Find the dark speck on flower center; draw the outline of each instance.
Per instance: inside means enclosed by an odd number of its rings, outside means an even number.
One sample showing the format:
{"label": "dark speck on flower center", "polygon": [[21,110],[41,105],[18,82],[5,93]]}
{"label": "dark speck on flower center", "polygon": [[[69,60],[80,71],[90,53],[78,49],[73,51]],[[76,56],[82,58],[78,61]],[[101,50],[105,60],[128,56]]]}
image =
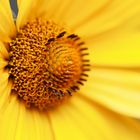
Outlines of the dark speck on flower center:
{"label": "dark speck on flower center", "polygon": [[35,107],[41,110],[47,109],[50,107],[56,106],[64,101],[72,95],[75,91],[79,90],[79,86],[84,84],[83,83],[86,79],[87,75],[85,72],[89,70],[89,61],[85,58],[87,49],[84,45],[84,44],[77,35],[67,33],[64,29],[53,22],[48,20],[34,19],[23,26],[17,33],[16,37],[10,42],[9,47],[9,62],[7,67],[9,68],[10,77],[12,77],[13,85],[12,89],[25,104],[28,107]]}

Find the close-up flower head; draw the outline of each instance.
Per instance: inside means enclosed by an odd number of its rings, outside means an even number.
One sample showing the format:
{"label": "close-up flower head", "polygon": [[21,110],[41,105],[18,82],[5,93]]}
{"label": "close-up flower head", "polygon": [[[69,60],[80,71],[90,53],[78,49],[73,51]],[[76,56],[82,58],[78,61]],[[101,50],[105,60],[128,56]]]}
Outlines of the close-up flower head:
{"label": "close-up flower head", "polygon": [[140,47],[140,0],[0,0],[0,140],[140,140]]}

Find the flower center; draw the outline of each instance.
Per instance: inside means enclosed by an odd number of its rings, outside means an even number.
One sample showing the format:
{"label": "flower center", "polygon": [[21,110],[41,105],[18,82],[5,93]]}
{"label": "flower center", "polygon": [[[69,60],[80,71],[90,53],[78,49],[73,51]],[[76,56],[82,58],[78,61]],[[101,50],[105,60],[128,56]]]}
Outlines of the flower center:
{"label": "flower center", "polygon": [[33,106],[39,108],[40,110],[55,106],[59,104],[71,96],[73,92],[77,91],[79,88],[79,84],[83,85],[83,81],[86,81],[85,78],[88,75],[84,73],[89,70],[88,66],[89,66],[88,62],[85,58],[87,48],[83,47],[84,42],[81,42],[79,37],[74,34],[68,34],[64,29],[53,22],[46,20],[36,19],[29,22],[22,27],[17,34],[15,38],[11,41],[10,46],[9,54],[10,54],[9,64],[8,64],[10,76],[13,80],[13,86],[12,90],[23,100],[27,107]]}

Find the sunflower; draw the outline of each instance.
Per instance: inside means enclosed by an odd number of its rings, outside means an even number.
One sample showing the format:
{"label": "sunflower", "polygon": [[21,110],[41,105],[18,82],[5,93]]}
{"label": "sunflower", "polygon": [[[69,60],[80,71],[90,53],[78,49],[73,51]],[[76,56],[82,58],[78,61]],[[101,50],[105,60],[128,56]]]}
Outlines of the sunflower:
{"label": "sunflower", "polygon": [[0,140],[67,140],[71,139],[90,140],[122,140],[140,140],[140,123],[134,118],[140,118],[140,97],[139,95],[140,89],[139,85],[140,81],[140,48],[140,0],[91,0],[87,1],[83,0],[57,0],[41,0],[17,0],[18,10],[18,14],[16,20],[13,19],[12,11],[8,0],[1,0],[0,3],[0,91],[0,129],[1,131]]}

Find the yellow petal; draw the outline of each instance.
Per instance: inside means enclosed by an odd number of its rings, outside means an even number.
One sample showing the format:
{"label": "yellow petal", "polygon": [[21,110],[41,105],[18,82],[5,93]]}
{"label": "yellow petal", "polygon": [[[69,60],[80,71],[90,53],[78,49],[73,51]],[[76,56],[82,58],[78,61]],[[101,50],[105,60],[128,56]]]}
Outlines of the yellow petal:
{"label": "yellow petal", "polygon": [[20,7],[21,3],[22,0],[17,0],[17,4],[18,8]]}
{"label": "yellow petal", "polygon": [[[81,117],[82,118],[86,120],[87,118],[89,123],[88,123],[83,126],[85,128],[85,132],[88,131],[90,131],[94,136],[93,132],[97,134],[100,134],[100,139],[102,140],[106,139],[107,140],[125,140],[123,139],[132,140],[138,140],[140,137],[139,133],[140,131],[140,123],[137,121],[135,121],[127,117],[122,116],[114,113],[99,106],[95,103],[95,104],[89,101],[91,100],[85,100],[85,98],[80,98],[76,97],[78,98],[73,99],[71,104],[73,105],[73,108],[70,107],[66,109],[71,111],[71,113],[67,114],[70,117],[71,114],[75,116],[75,123],[81,122],[81,126],[83,121],[81,121]],[[89,128],[90,124],[92,127],[91,132]],[[98,140],[98,136],[97,138],[95,136],[95,140],[96,139]],[[81,128],[83,127],[79,127]],[[97,132],[99,133],[96,133]]]}
{"label": "yellow petal", "polygon": [[[28,110],[26,109],[24,104],[18,103],[19,109],[18,120],[16,120],[13,122],[18,124],[17,125],[15,135],[15,140],[19,140],[19,139],[23,140],[27,139],[30,140],[34,140],[32,139],[37,140],[46,139],[51,140],[51,135],[52,135],[50,130],[49,129],[49,124],[46,116],[46,119],[43,114],[42,116],[39,112],[30,111],[32,110]],[[16,113],[12,115],[14,116],[18,115],[16,114]],[[17,97],[15,101],[16,103],[17,101]],[[14,106],[13,107],[14,109]],[[7,117],[7,114],[6,115]]]}
{"label": "yellow petal", "polygon": [[122,31],[116,32],[112,32],[111,34],[104,36],[104,37],[90,43],[86,45],[89,46],[90,58],[92,64],[97,65],[116,66],[121,66],[125,67],[136,66],[140,66],[140,33],[136,30],[128,32],[120,32]]}
{"label": "yellow petal", "polygon": [[[48,18],[51,13],[52,15],[51,10],[55,10],[51,7],[51,9],[49,9],[50,5],[54,5],[55,3],[55,5],[59,3],[60,4],[60,0],[56,1],[52,0],[42,0],[40,4],[40,1],[38,0],[36,1],[36,5],[34,6],[34,10],[36,17],[42,17],[42,16],[46,17],[46,14]],[[62,4],[64,2],[62,1],[61,1]],[[54,11],[53,14],[55,13]],[[57,6],[58,8],[58,5]]]}
{"label": "yellow petal", "polygon": [[0,41],[0,57],[7,59],[8,59],[8,55],[9,57],[8,52],[5,45]]}
{"label": "yellow petal", "polygon": [[[28,111],[23,104],[20,104],[17,100],[19,99],[15,98],[15,101],[13,98],[12,101],[13,99],[16,105],[17,103],[17,107],[20,109],[18,109],[19,113],[17,115],[15,111],[13,114],[13,116],[18,117],[18,119],[13,121],[13,123],[11,120],[12,127],[15,123],[16,124],[15,133],[11,133],[9,130],[9,135],[13,135],[15,136],[15,140],[19,140],[19,139],[23,140],[27,139],[29,140],[33,140],[31,139],[37,140],[36,136],[35,127],[36,127],[34,123],[34,118],[33,120],[32,114],[33,113],[29,112]],[[15,105],[13,105],[12,108],[15,109]],[[7,112],[6,111],[5,116],[8,116]],[[11,110],[10,108],[9,111]]]}
{"label": "yellow petal", "polygon": [[[0,124],[1,122],[0,128],[2,136],[1,134],[0,139],[10,140],[11,139],[15,139],[15,134],[17,130],[16,128],[18,124],[17,124],[18,122],[20,109],[19,111],[19,105],[18,107],[17,102],[14,101],[16,100],[8,100],[7,103],[8,101],[8,105],[6,106],[4,106],[4,110],[2,112],[0,109],[0,111],[3,115],[0,118]],[[24,123],[23,124],[24,126]],[[22,140],[22,137],[21,138]]]}
{"label": "yellow petal", "polygon": [[115,1],[110,0],[105,7],[104,7],[96,14],[91,15],[89,20],[88,18],[83,21],[85,23],[79,23],[73,27],[76,32],[85,37],[89,36],[93,36],[93,37],[106,32],[113,30],[117,28],[121,28],[123,31],[123,27],[124,28],[132,23],[132,20],[137,19],[137,22],[132,25],[135,26],[139,23],[140,25],[140,18],[139,20],[140,12],[140,1],[138,0],[129,0],[125,1],[119,0],[113,0]]}
{"label": "yellow petal", "polygon": [[1,73],[1,69],[2,71],[7,64],[8,64],[7,61],[6,61],[2,58],[0,56],[0,75]]}
{"label": "yellow petal", "polygon": [[109,108],[122,114],[123,114],[135,117],[140,118],[140,111],[139,113],[140,107],[140,73],[135,71],[119,69],[103,69],[105,68],[99,69],[98,68],[91,71],[88,82],[84,85],[86,86],[81,87],[81,93],[82,95],[87,97],[94,101],[95,101]]}
{"label": "yellow petal", "polygon": [[4,110],[5,109],[4,106],[6,106],[9,100],[9,96],[11,91],[11,84],[12,86],[11,82],[8,82],[8,80],[9,74],[6,72],[0,71],[0,111]]}
{"label": "yellow petal", "polygon": [[52,124],[52,128],[54,132],[55,139],[60,140],[66,139],[67,140],[78,139],[83,140],[87,140],[87,135],[84,135],[86,134],[82,132],[80,128],[76,125],[76,123],[72,121],[72,118],[68,115],[66,110],[65,109],[65,104],[64,107],[60,106],[60,108],[58,108],[52,112],[48,113],[50,114],[50,119]]}
{"label": "yellow petal", "polygon": [[[25,106],[21,101],[19,101],[17,97],[12,95],[11,97],[10,95],[10,100],[6,101],[9,103],[5,106],[3,111],[0,110],[1,111],[3,115],[0,118],[0,129],[2,134],[0,137],[0,139],[11,140],[11,139],[18,140],[52,140],[53,138],[48,119],[46,114],[34,110],[28,109]],[[9,117],[10,115],[10,119]]]}
{"label": "yellow petal", "polygon": [[24,25],[27,21],[35,16],[33,13],[35,12],[33,11],[32,11],[34,7],[35,6],[37,1],[33,0],[26,1],[24,0],[19,0],[21,1],[18,0],[18,11],[19,9],[18,14],[16,22],[17,26],[18,29]]}
{"label": "yellow petal", "polygon": [[29,1],[21,0],[16,1],[18,2],[18,8],[19,10],[17,18],[17,22],[16,22],[18,30],[21,27],[28,21],[35,18],[41,17],[45,14],[43,13],[46,12],[46,6],[48,3],[48,1],[46,0],[42,0],[40,4],[40,1],[38,0],[31,0]]}
{"label": "yellow petal", "polygon": [[39,138],[36,140],[45,139],[50,140],[54,139],[54,132],[53,134],[51,123],[48,117],[48,114],[45,112],[42,113],[37,111],[33,111],[32,114],[33,119],[34,119],[35,128],[36,136],[34,137]]}
{"label": "yellow petal", "polygon": [[80,139],[84,139],[88,140],[92,139],[99,140],[116,140],[120,139],[121,140],[125,139],[130,140],[139,140],[140,134],[140,130],[139,126],[137,126],[136,122],[126,117],[123,117],[117,114],[115,114],[98,106],[83,98],[81,98],[74,96],[70,102],[62,106],[58,109],[54,110],[54,112],[50,112],[50,116],[52,123],[54,132],[56,139],[60,140],[65,139],[70,140],[71,138],[76,139],[76,138]]}
{"label": "yellow petal", "polygon": [[[47,1],[49,0],[42,0],[40,4],[40,1],[39,0],[33,1],[35,0],[26,1],[22,0],[18,0],[18,6],[19,12],[17,18],[17,27],[18,29],[23,26],[26,22],[32,19],[39,17],[46,17],[50,19],[52,19],[52,14],[56,14],[56,7],[57,9],[59,4],[60,6],[63,2],[59,0],[57,1],[51,0]],[[55,10],[54,8],[55,6]],[[35,14],[32,14],[33,13]]]}
{"label": "yellow petal", "polygon": [[[99,0],[101,1],[96,0],[92,1],[92,0],[88,2],[89,3],[85,5],[85,0],[77,0],[73,1],[69,0],[64,1],[58,0],[59,1],[53,0],[42,0],[41,2],[38,0],[32,2],[30,1],[23,2],[23,0],[18,0],[18,6],[20,11],[22,11],[22,14],[19,14],[19,19],[21,23],[21,25],[23,25],[22,22],[25,23],[25,20],[29,19],[31,16],[34,17],[38,17],[44,15],[48,18],[52,18],[57,22],[62,23],[66,23],[66,25],[71,26],[71,27],[86,18],[90,16],[91,16],[91,14],[95,13],[103,8],[107,6],[110,1],[111,0]],[[30,11],[34,12],[34,14],[33,15]],[[22,8],[22,5],[24,5],[24,8]],[[23,14],[24,16],[24,21],[23,18]],[[18,28],[19,26],[17,22]],[[82,8],[82,12],[81,10]]]}
{"label": "yellow petal", "polygon": [[83,24],[83,20],[84,20],[91,17],[91,15],[96,13],[96,12],[101,10],[102,8],[106,7],[110,0],[99,0],[101,1],[95,0],[94,1],[92,0],[88,1],[88,2],[84,0],[73,0],[75,1],[67,0],[63,1],[59,0],[58,1],[54,0],[49,0],[45,6],[41,8],[44,8],[46,12],[46,16],[50,18],[52,18],[56,21],[60,23],[64,23],[70,27],[72,27],[80,22],[80,23],[82,22]]}
{"label": "yellow petal", "polygon": [[1,0],[0,3],[0,22],[1,20],[0,27],[0,33],[1,31],[0,35],[0,39],[3,41],[9,41],[11,37],[13,37],[15,35],[16,31],[13,19],[12,14],[10,7],[9,0]]}

